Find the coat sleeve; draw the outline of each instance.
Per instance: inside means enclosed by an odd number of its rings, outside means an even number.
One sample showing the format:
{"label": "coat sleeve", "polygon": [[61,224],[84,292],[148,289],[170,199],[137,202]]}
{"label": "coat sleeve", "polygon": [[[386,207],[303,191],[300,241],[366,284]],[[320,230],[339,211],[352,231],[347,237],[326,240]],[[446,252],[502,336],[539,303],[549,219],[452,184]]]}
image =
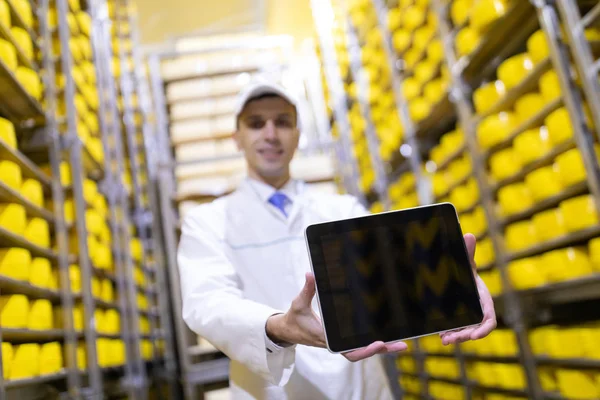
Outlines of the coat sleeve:
{"label": "coat sleeve", "polygon": [[[262,377],[272,385],[282,386],[286,384],[294,368],[295,354],[295,346],[281,347],[275,345],[267,346],[270,342],[266,336],[266,322],[269,317],[283,311],[243,298],[241,283],[234,267],[223,250],[224,245],[215,232],[215,227],[200,213],[193,211],[184,219],[178,253],[178,263],[182,295],[182,317],[191,330],[207,340],[231,359],[237,361]],[[209,220],[224,223],[224,221],[217,221],[212,214]]]}

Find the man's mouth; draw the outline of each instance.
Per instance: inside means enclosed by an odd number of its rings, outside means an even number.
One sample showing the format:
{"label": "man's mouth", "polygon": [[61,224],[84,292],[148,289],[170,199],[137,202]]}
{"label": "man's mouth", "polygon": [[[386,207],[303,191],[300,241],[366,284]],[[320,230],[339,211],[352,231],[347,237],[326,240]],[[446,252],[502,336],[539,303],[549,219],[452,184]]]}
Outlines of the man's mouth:
{"label": "man's mouth", "polygon": [[258,153],[265,158],[270,160],[275,159],[277,159],[283,155],[284,151],[281,149],[260,149],[259,148]]}

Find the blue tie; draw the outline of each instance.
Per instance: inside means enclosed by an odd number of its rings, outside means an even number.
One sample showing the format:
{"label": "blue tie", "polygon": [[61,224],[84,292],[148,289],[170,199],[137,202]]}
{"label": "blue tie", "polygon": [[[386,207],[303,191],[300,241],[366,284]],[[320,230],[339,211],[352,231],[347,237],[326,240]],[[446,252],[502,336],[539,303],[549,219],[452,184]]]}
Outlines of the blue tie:
{"label": "blue tie", "polygon": [[287,196],[283,193],[279,192],[277,192],[271,196],[268,201],[277,208],[287,217],[287,214],[285,210],[285,205],[288,200],[289,200]]}

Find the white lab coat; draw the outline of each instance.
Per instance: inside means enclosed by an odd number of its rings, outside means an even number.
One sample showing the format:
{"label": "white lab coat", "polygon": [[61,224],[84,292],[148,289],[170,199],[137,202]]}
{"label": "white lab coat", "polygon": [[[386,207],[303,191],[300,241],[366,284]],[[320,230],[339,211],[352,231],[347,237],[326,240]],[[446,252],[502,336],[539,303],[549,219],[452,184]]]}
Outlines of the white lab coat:
{"label": "white lab coat", "polygon": [[[288,218],[266,201],[275,189],[248,179],[242,182],[237,191],[212,203],[192,209],[184,219],[178,256],[183,302],[183,318],[192,330],[209,341],[231,359],[230,374],[230,386],[233,399],[330,399],[341,400],[388,399],[392,397],[380,358],[376,357],[352,364],[342,356],[331,354],[328,350],[304,346],[279,347],[267,339],[265,325],[269,316],[286,311],[305,283],[305,273],[311,270],[303,231],[308,224],[363,215],[367,212],[353,197],[318,193],[310,190],[301,182],[291,181],[283,191],[293,199]],[[316,298],[312,307],[319,314]]]}

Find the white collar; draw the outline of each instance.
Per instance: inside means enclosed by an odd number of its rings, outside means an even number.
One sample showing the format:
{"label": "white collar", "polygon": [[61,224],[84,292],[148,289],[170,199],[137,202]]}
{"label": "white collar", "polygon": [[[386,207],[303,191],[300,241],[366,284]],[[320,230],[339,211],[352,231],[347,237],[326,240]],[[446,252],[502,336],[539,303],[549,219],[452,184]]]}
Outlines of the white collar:
{"label": "white collar", "polygon": [[268,202],[272,195],[278,192],[284,193],[293,204],[295,198],[298,194],[298,181],[293,179],[289,179],[287,183],[280,189],[278,190],[271,186],[265,183],[249,177],[247,177],[246,181],[256,192],[260,198],[264,203]]}

